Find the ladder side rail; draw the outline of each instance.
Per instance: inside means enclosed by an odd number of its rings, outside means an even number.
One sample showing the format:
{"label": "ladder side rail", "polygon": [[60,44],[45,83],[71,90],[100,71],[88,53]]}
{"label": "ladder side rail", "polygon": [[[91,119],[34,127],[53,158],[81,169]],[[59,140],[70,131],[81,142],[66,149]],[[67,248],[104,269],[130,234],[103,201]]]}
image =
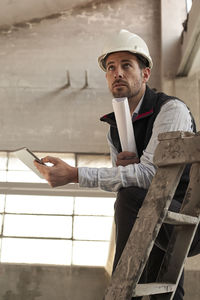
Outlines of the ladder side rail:
{"label": "ladder side rail", "polygon": [[181,208],[180,213],[196,217],[199,217],[200,215],[200,163],[197,162],[192,164],[190,172],[190,182]]}
{"label": "ladder side rail", "polygon": [[131,298],[133,290],[138,282],[144,268],[148,259],[149,255],[164,219],[166,216],[168,209],[181,176],[184,169],[185,165],[176,165],[174,166],[158,168],[142,206],[139,212],[138,217],[131,232],[128,240],[112,278],[111,282],[105,294],[105,300],[127,300]]}
{"label": "ladder side rail", "polygon": [[[159,282],[169,282],[174,283],[177,285],[183,270],[185,261],[188,255],[190,247],[199,223],[195,225],[183,225],[175,227],[170,240],[167,251],[160,270],[157,280]],[[190,181],[187,190],[180,212],[181,213],[197,217],[199,218],[200,212],[200,163],[194,163],[191,168],[190,177]],[[173,299],[174,291],[172,294],[166,295],[162,295],[160,299],[165,300],[169,300]]]}
{"label": "ladder side rail", "polygon": [[[177,286],[183,270],[185,261],[186,259],[198,224],[194,225],[189,225],[191,226],[185,225],[177,226],[172,234],[161,268],[158,276],[156,282],[168,282],[173,283]],[[173,296],[176,290],[173,293],[168,295],[160,295],[159,300],[169,300],[173,299]]]}

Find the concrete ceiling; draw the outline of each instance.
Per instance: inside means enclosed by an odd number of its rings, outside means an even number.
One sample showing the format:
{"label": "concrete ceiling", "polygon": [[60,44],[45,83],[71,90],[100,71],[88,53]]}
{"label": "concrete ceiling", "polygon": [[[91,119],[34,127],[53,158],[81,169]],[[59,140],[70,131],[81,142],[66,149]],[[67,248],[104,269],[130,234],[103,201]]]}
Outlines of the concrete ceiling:
{"label": "concrete ceiling", "polygon": [[69,10],[78,6],[83,7],[89,5],[92,3],[105,2],[101,0],[71,0],[12,0],[1,0],[0,19],[0,28],[5,27],[24,22],[29,21],[36,18],[45,18],[43,17],[59,14],[63,11]]}

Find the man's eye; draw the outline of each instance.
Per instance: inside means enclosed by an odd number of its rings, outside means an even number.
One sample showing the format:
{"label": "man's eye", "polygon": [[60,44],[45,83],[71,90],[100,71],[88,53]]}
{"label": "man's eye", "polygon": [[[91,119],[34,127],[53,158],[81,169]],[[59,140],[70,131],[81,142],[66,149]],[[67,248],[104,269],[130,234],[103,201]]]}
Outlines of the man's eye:
{"label": "man's eye", "polygon": [[127,68],[131,67],[130,63],[125,63],[124,65],[123,63],[123,68],[125,69],[129,69]]}
{"label": "man's eye", "polygon": [[114,66],[112,65],[111,65],[107,67],[107,71],[113,71],[114,70]]}

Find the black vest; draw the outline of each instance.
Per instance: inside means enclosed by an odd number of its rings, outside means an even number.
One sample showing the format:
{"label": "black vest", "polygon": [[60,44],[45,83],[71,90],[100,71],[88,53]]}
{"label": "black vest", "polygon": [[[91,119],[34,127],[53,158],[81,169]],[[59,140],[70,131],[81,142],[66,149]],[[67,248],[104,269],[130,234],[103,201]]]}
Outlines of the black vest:
{"label": "black vest", "polygon": [[[176,97],[169,96],[163,93],[156,93],[147,86],[143,101],[139,111],[138,115],[133,122],[133,126],[139,159],[142,155],[144,149],[145,150],[148,144],[152,134],[153,125],[156,118],[163,104],[175,98]],[[99,120],[106,122],[110,125],[110,130],[112,141],[114,145],[118,152],[122,151],[118,132],[115,117],[113,112],[109,114],[104,116]],[[191,166],[187,165],[184,171],[179,184],[175,193],[175,197],[178,201],[182,202],[189,180],[189,170]],[[192,119],[193,131],[196,132],[196,128],[194,120],[191,115]]]}

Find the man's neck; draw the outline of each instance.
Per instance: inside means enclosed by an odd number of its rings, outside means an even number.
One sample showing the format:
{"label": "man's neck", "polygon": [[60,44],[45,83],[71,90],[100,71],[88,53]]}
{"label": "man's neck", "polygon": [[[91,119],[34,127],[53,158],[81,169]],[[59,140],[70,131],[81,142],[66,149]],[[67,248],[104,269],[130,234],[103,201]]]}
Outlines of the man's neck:
{"label": "man's neck", "polygon": [[141,90],[141,92],[137,95],[134,97],[128,99],[130,109],[131,115],[133,114],[138,104],[144,95],[146,90],[146,85],[145,88]]}
{"label": "man's neck", "polygon": [[130,110],[131,115],[133,115],[134,112],[137,106],[141,99],[141,98],[136,100],[134,99],[128,99]]}

